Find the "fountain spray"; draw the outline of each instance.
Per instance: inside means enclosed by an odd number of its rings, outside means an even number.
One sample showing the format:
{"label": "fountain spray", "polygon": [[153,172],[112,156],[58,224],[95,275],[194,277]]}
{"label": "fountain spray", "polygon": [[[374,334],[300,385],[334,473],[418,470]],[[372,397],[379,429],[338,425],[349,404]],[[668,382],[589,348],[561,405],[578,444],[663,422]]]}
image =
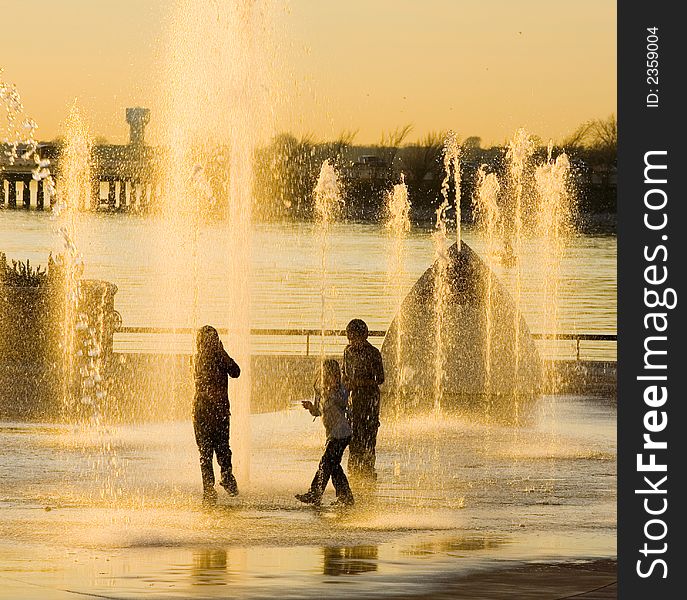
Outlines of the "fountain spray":
{"label": "fountain spray", "polygon": [[244,0],[208,3],[203,0],[177,0],[171,26],[164,102],[165,140],[169,153],[164,169],[164,200],[161,207],[160,231],[157,235],[160,265],[166,279],[160,287],[160,315],[165,325],[200,327],[208,310],[201,292],[209,275],[204,264],[203,229],[210,220],[214,229],[221,231],[212,253],[220,254],[228,291],[216,327],[229,330],[224,341],[228,351],[241,367],[241,377],[231,382],[232,442],[237,477],[243,482],[249,478],[250,437],[252,232],[254,161],[258,142],[264,138],[271,104],[269,68],[272,63],[270,33],[272,4],[262,0]]}
{"label": "fountain spray", "polygon": [[[537,193],[536,218],[535,226],[541,244],[543,300],[542,304],[543,315],[542,324],[543,330],[555,337],[559,330],[560,271],[566,238],[571,228],[572,195],[569,190],[569,181],[570,163],[566,154],[562,153],[554,160],[552,156],[553,144],[549,143],[546,163],[536,168],[535,179]],[[546,389],[555,395],[558,386],[552,361],[547,361],[544,373]]]}
{"label": "fountain spray", "polygon": [[485,391],[488,397],[491,398],[493,384],[492,377],[492,368],[493,358],[492,351],[494,343],[494,323],[496,316],[495,300],[493,296],[494,290],[494,280],[492,274],[495,268],[499,233],[500,210],[497,203],[500,187],[497,176],[493,173],[486,173],[486,165],[481,165],[477,174],[476,193],[473,197],[473,207],[477,224],[486,241],[484,259],[488,269],[484,292],[484,357]]}
{"label": "fountain spray", "polygon": [[453,183],[454,195],[454,203],[456,214],[456,240],[458,252],[461,250],[461,218],[462,214],[461,209],[461,188],[460,158],[461,148],[457,136],[453,131],[449,131],[444,143],[443,158],[443,163],[445,176],[442,182],[442,194],[444,198],[448,198],[450,185],[451,181]]}
{"label": "fountain spray", "polygon": [[64,283],[64,299],[61,348],[64,361],[62,375],[62,407],[66,417],[79,413],[82,403],[93,402],[90,394],[82,396],[80,388],[81,369],[87,369],[88,358],[78,341],[80,333],[88,329],[88,319],[81,309],[81,275],[83,271],[83,258],[76,245],[79,210],[89,206],[91,179],[90,167],[91,157],[91,142],[88,128],[81,116],[76,103],[73,103],[65,124],[65,140],[62,148],[56,190],[56,201],[53,206],[52,217],[61,223],[58,229],[63,241],[64,249],[58,260]]}
{"label": "fountain spray", "polygon": [[61,225],[58,230],[63,240],[64,249],[56,266],[61,271],[64,285],[62,350],[64,363],[62,372],[63,390],[63,412],[69,420],[81,426],[85,433],[97,436],[99,451],[92,465],[93,475],[100,484],[100,497],[114,503],[121,495],[121,466],[111,441],[108,419],[105,354],[102,344],[108,324],[105,320],[105,308],[108,289],[104,282],[82,282],[84,263],[76,242],[79,236],[79,214],[92,206],[92,137],[75,101],[65,122],[65,139],[60,156],[59,171],[57,175],[56,196],[52,215]]}
{"label": "fountain spray", "polygon": [[320,353],[322,359],[324,359],[325,349],[325,331],[328,320],[326,311],[327,307],[328,283],[327,275],[328,269],[328,252],[331,227],[341,215],[344,201],[341,192],[339,178],[336,170],[329,160],[325,160],[322,165],[318,179],[314,190],[315,212],[318,234],[318,241],[320,257],[321,336]]}
{"label": "fountain spray", "polygon": [[[509,184],[512,195],[511,200],[511,221],[504,226],[504,235],[506,247],[505,252],[506,259],[514,255],[515,284],[514,297],[515,308],[514,335],[513,343],[514,353],[514,377],[519,378],[521,343],[520,315],[522,306],[522,261],[524,234],[524,213],[525,209],[524,186],[524,179],[532,156],[534,152],[534,144],[528,133],[523,129],[518,129],[509,143],[507,153]],[[516,414],[518,400],[516,398]]]}
{"label": "fountain spray", "polygon": [[395,358],[394,362],[397,366],[394,406],[394,412],[398,415],[403,403],[406,373],[404,368],[403,351],[404,317],[402,310],[402,304],[406,291],[404,285],[404,281],[406,277],[404,243],[406,237],[411,227],[409,215],[411,205],[409,199],[408,192],[403,173],[399,182],[391,191],[386,193],[386,205],[387,219],[385,225],[392,242],[392,250],[389,256],[387,272],[387,285],[390,292],[389,296],[393,305],[390,313],[396,316]]}
{"label": "fountain spray", "polygon": [[[448,212],[451,206],[450,191],[450,184],[452,177],[455,187],[455,196],[454,200],[457,215],[460,215],[460,165],[459,161],[460,149],[455,133],[449,132],[444,144],[444,162],[445,174],[441,187],[442,201],[436,211],[435,231],[433,235],[435,251],[434,304],[434,349],[435,355],[434,374],[434,410],[437,415],[441,410],[446,372],[446,361],[447,343],[445,327],[451,292],[448,277],[449,258],[448,219]],[[460,237],[460,217],[458,216],[457,236]]]}

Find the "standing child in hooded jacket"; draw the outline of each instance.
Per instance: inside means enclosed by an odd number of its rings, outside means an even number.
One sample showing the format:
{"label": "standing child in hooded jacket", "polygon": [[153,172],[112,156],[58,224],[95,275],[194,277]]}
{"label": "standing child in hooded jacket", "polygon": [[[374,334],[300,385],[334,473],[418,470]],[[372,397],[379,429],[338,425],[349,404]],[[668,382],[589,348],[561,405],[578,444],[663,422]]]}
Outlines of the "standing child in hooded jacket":
{"label": "standing child in hooded jacket", "polygon": [[229,443],[230,421],[230,407],[228,395],[228,377],[237,378],[240,374],[240,368],[226,352],[215,328],[206,325],[199,330],[197,336],[197,351],[195,357],[195,393],[193,407],[193,418],[195,437],[200,455],[200,463],[203,486],[203,499],[205,503],[215,504],[217,497],[212,455],[216,455],[220,467],[221,477],[220,483],[231,496],[238,495],[237,483],[232,470],[231,451]]}
{"label": "standing child in hooded jacket", "polygon": [[343,384],[350,393],[350,407],[352,434],[349,451],[348,470],[350,476],[368,481],[376,481],[376,473],[375,469],[377,433],[380,425],[380,393],[379,386],[384,383],[384,372],[381,352],[367,340],[369,331],[366,323],[359,319],[353,319],[348,324],[346,330],[349,343],[343,353]]}
{"label": "standing child in hooded jacket", "polygon": [[325,450],[308,492],[295,496],[301,502],[319,505],[330,477],[335,488],[337,499],[334,505],[349,506],[355,503],[348,481],[341,465],[342,456],[351,439],[352,432],[347,415],[347,394],[341,383],[341,371],[337,360],[329,359],[323,362],[320,375],[315,384],[315,402],[303,401],[302,405],[314,416],[321,416],[327,437]]}

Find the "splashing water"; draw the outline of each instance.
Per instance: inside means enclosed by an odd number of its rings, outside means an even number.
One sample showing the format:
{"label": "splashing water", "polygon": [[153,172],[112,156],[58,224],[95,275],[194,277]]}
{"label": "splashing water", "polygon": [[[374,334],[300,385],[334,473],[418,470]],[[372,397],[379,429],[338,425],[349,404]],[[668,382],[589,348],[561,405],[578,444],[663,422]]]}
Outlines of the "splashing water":
{"label": "splashing water", "polygon": [[443,163],[445,176],[442,182],[442,195],[446,200],[449,194],[450,184],[453,183],[454,195],[454,204],[456,212],[456,240],[459,252],[461,245],[461,192],[460,188],[461,184],[460,161],[461,146],[456,135],[453,131],[449,131],[444,143],[443,156]]}
{"label": "splashing water", "polygon": [[10,164],[18,160],[33,163],[32,179],[44,185],[44,198],[52,208],[51,217],[62,248],[55,260],[49,259],[48,272],[52,281],[61,284],[46,290],[53,311],[47,316],[59,322],[59,358],[55,366],[59,381],[62,418],[94,433],[99,439],[99,451],[89,472],[101,483],[100,496],[114,501],[118,493],[118,462],[110,441],[110,433],[105,426],[106,387],[102,347],[106,325],[104,307],[107,287],[95,285],[86,290],[82,281],[83,257],[77,245],[79,212],[91,207],[91,136],[75,101],[64,124],[65,139],[61,150],[57,185],[51,174],[49,160],[41,158],[35,135],[37,123],[26,115],[17,87],[0,82],[0,102],[5,106],[6,125],[2,141],[7,144],[6,155]]}
{"label": "splashing water", "polygon": [[[8,145],[4,152],[11,166],[18,159],[29,160],[36,156],[38,144],[35,138],[35,133],[38,127],[36,122],[25,113],[25,109],[19,92],[16,85],[4,82],[0,79],[0,104],[4,106],[5,122],[2,133],[2,143]],[[19,150],[20,145],[24,146],[24,150],[19,157]],[[4,70],[0,69],[0,77]]]}
{"label": "splashing water", "polygon": [[[0,107],[4,107],[5,123],[0,130],[0,142],[5,145],[4,154],[9,164],[13,165],[18,160],[33,162],[32,176],[33,180],[44,183],[44,191],[46,200],[50,203],[55,193],[55,185],[49,169],[50,160],[41,158],[35,136],[38,125],[26,112],[19,92],[15,85],[1,81],[3,71],[0,67]],[[4,189],[0,189],[0,206],[4,201]],[[19,145],[23,146],[23,152],[19,155]]]}
{"label": "splashing water", "polygon": [[98,482],[101,498],[115,503],[122,492],[120,481],[120,464],[112,443],[107,403],[106,358],[103,346],[106,330],[109,326],[105,318],[108,289],[106,282],[82,281],[84,261],[76,241],[79,236],[79,213],[92,205],[92,137],[75,101],[64,124],[64,143],[61,151],[55,201],[52,217],[60,224],[58,231],[62,238],[64,249],[58,258],[58,265],[64,281],[63,327],[62,348],[64,360],[62,376],[63,386],[62,400],[63,414],[68,420],[91,434],[99,450],[95,456],[89,472]]}
{"label": "splashing water", "polygon": [[[221,321],[212,324],[229,332],[224,337],[225,348],[241,367],[241,376],[231,382],[231,441],[237,478],[247,482],[250,470],[251,302],[252,259],[253,162],[258,142],[264,137],[270,111],[270,32],[273,3],[251,0],[206,3],[202,0],[177,0],[169,33],[168,63],[165,71],[164,142],[169,154],[163,168],[163,194],[158,222],[157,251],[163,281],[159,285],[160,320],[166,326],[200,328],[210,311],[204,292],[211,276],[204,262],[204,241],[200,232],[207,222],[220,231],[222,263],[220,267],[227,289],[221,308]],[[184,405],[191,403],[189,398],[180,397],[175,400]]]}
{"label": "splashing water", "polygon": [[455,201],[456,213],[460,214],[459,155],[459,147],[455,134],[451,131],[444,142],[444,160],[445,176],[441,185],[442,202],[436,211],[436,221],[433,236],[435,253],[434,300],[434,347],[435,351],[434,378],[434,409],[437,414],[441,410],[446,372],[446,363],[447,341],[445,337],[445,323],[448,311],[451,291],[448,280],[449,252],[450,243],[448,237],[448,212],[451,206],[450,197],[450,188],[451,176],[456,184]]}
{"label": "splashing water", "polygon": [[387,219],[385,223],[385,227],[392,240],[392,248],[388,258],[387,275],[387,285],[390,292],[389,297],[393,305],[390,313],[396,315],[395,364],[399,365],[400,371],[397,375],[398,381],[395,387],[394,412],[398,415],[404,402],[404,388],[407,375],[404,371],[403,350],[404,320],[402,312],[402,304],[406,291],[403,283],[406,277],[404,242],[411,225],[409,216],[411,205],[409,199],[408,192],[403,173],[399,184],[394,185],[392,191],[386,193],[386,205]]}
{"label": "splashing water", "polygon": [[328,252],[330,232],[332,226],[341,215],[344,202],[340,186],[339,177],[336,170],[329,160],[324,160],[314,191],[316,221],[317,225],[320,260],[321,325],[321,343],[320,348],[321,358],[324,358],[325,346],[325,331],[332,318],[327,313],[327,297],[330,291],[328,287]]}
{"label": "splashing water", "polygon": [[505,224],[504,238],[506,246],[504,253],[507,259],[514,255],[515,284],[514,289],[515,317],[513,342],[515,366],[514,370],[515,376],[519,377],[519,364],[521,349],[521,338],[520,315],[522,307],[522,270],[521,261],[523,249],[524,233],[525,189],[524,184],[526,175],[534,150],[534,144],[528,133],[523,129],[518,129],[509,143],[506,156],[508,163],[509,186],[512,196],[510,200],[511,221]]}
{"label": "splashing water", "polygon": [[496,309],[493,294],[494,281],[492,275],[496,262],[499,233],[500,211],[497,201],[500,189],[500,185],[495,174],[486,172],[486,165],[481,165],[477,173],[476,192],[473,198],[473,207],[479,229],[486,240],[484,259],[489,271],[485,284],[484,295],[484,320],[485,324],[484,343],[485,392],[490,399],[492,391],[492,363],[494,358],[492,354],[495,315]]}
{"label": "splashing water", "polygon": [[65,141],[62,149],[59,172],[57,176],[56,199],[53,210],[52,216],[61,223],[58,230],[63,240],[64,250],[61,256],[61,268],[64,280],[64,304],[62,348],[64,360],[62,403],[67,415],[78,413],[81,403],[92,402],[90,394],[82,396],[74,386],[82,387],[84,378],[80,377],[80,370],[87,369],[88,357],[84,355],[84,348],[76,341],[82,332],[88,330],[88,317],[81,311],[80,302],[81,292],[81,275],[83,271],[83,258],[76,245],[79,210],[90,205],[90,180],[91,142],[87,126],[82,119],[75,102],[71,108],[65,124]]}
{"label": "splashing water", "polygon": [[[547,162],[536,169],[535,178],[537,194],[536,229],[541,245],[541,270],[543,299],[542,306],[543,313],[542,326],[544,331],[555,336],[559,330],[559,315],[560,269],[566,238],[571,228],[572,195],[569,190],[569,181],[570,163],[566,154],[562,153],[553,161],[552,156],[552,144],[549,143]],[[545,384],[551,393],[556,393],[558,385],[552,365],[550,361],[545,368]]]}

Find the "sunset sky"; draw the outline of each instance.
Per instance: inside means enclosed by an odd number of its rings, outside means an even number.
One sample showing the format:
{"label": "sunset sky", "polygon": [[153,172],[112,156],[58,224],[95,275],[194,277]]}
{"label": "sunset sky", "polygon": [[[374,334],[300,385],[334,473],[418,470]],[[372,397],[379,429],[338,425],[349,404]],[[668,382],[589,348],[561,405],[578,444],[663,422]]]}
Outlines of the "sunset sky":
{"label": "sunset sky", "polygon": [[[586,119],[606,117],[616,111],[616,1],[588,0],[560,3],[542,0],[417,0],[347,1],[292,0],[274,11],[282,67],[272,83],[282,101],[275,104],[272,129],[329,140],[345,130],[357,131],[356,143],[378,143],[382,133],[412,123],[411,141],[435,130],[455,129],[462,137],[481,136],[485,144],[501,142],[520,126],[543,138],[561,138]],[[58,135],[69,106],[77,97],[93,133],[114,142],[126,142],[128,133],[123,111],[128,106],[150,106],[153,110],[149,140],[155,142],[160,125],[155,113],[163,93],[161,72],[170,32],[171,0],[34,0],[30,2],[0,0],[3,25],[0,41],[0,65],[3,81],[17,83],[27,111],[39,124],[38,138],[46,140]],[[220,0],[207,0],[208,7]]]}

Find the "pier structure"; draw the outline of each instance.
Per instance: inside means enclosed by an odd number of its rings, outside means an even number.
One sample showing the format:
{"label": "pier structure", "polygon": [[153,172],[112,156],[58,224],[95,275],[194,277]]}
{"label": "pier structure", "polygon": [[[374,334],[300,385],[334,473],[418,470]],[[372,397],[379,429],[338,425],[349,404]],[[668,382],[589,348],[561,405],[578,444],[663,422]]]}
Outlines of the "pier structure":
{"label": "pier structure", "polygon": [[[150,119],[150,110],[146,108],[126,108],[126,118],[130,128],[129,144],[97,144],[93,146],[91,159],[93,176],[91,199],[92,205],[84,209],[106,211],[143,211],[152,206],[155,199],[161,193],[158,175],[161,149],[145,144],[145,128]],[[21,143],[17,148],[15,160],[10,160],[10,147],[0,147],[0,209],[50,210],[47,182],[36,180],[33,175],[36,165],[33,157],[23,158],[28,148]],[[59,178],[60,144],[58,141],[38,144],[38,154],[41,158],[50,160],[50,172],[54,178]]]}
{"label": "pier structure", "polygon": [[[15,161],[9,161],[9,148],[0,146],[0,208],[15,209],[31,209],[42,210],[50,208],[47,199],[47,183],[34,179],[33,174],[36,165],[33,159],[22,158],[28,149],[22,144],[17,149]],[[53,162],[57,155],[57,147],[53,144],[38,144],[38,151],[40,156]]]}

